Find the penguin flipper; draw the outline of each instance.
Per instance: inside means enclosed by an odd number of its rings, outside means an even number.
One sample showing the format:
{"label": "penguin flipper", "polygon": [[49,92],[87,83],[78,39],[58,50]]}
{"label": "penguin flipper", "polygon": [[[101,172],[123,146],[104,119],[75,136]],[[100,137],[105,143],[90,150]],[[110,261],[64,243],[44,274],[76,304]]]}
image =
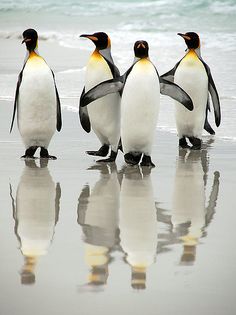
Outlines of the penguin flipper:
{"label": "penguin flipper", "polygon": [[10,132],[11,133],[13,126],[16,112],[17,108],[18,101],[19,91],[19,89],[22,81],[24,66],[22,70],[19,74],[18,79],[18,80],[15,93],[14,107],[13,112],[12,119],[11,123]]}
{"label": "penguin flipper", "polygon": [[91,131],[91,126],[87,109],[87,107],[82,107],[82,103],[83,97],[85,94],[85,86],[84,88],[81,95],[80,99],[79,112],[79,116],[82,128],[88,133]]}
{"label": "penguin flipper", "polygon": [[165,74],[161,75],[161,79],[162,78],[173,83],[174,83],[174,78],[175,72],[178,66],[182,59],[173,67],[175,68],[173,68],[167,72]]}
{"label": "penguin flipper", "polygon": [[208,111],[210,111],[209,97],[208,99],[206,109],[205,117],[204,128],[209,134],[214,135],[215,133],[215,132],[212,128],[209,122],[208,121]]}
{"label": "penguin flipper", "polygon": [[97,99],[98,99],[109,94],[110,94],[123,91],[122,90],[124,85],[123,80],[123,76],[120,76],[120,77],[102,82],[91,89],[88,92],[81,95],[81,99],[80,106],[82,107],[86,106]]}
{"label": "penguin flipper", "polygon": [[160,78],[160,93],[164,95],[167,95],[174,99],[183,105],[189,110],[192,111],[194,107],[193,108],[193,103],[189,95],[180,87],[176,84],[167,80],[166,80],[161,77]]}
{"label": "penguin flipper", "polygon": [[61,108],[61,107],[59,95],[56,85],[54,72],[51,70],[53,77],[55,90],[56,94],[57,108],[57,125],[56,125],[58,133],[61,129],[62,125]]}
{"label": "penguin flipper", "polygon": [[213,80],[209,66],[201,59],[200,59],[202,62],[206,70],[208,77],[208,89],[211,96],[212,101],[214,109],[215,118],[215,122],[217,127],[220,125],[221,120],[221,116],[220,103],[218,93],[215,84]]}

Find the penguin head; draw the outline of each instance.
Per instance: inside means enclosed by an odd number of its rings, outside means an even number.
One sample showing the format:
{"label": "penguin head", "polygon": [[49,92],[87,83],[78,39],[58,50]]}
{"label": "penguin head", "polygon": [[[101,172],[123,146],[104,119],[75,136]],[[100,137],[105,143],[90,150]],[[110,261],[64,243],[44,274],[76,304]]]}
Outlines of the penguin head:
{"label": "penguin head", "polygon": [[30,52],[34,51],[34,50],[37,46],[38,36],[37,32],[33,29],[28,29],[24,31],[22,35],[23,35],[23,39],[22,44],[25,43],[28,51]]}
{"label": "penguin head", "polygon": [[134,45],[134,49],[135,57],[140,58],[144,58],[148,57],[148,55],[149,47],[147,42],[143,40],[138,40],[140,41],[136,41]]}
{"label": "penguin head", "polygon": [[196,49],[200,47],[200,40],[198,34],[197,34],[194,32],[188,32],[184,34],[180,33],[176,34],[184,38],[186,44],[189,49]]}
{"label": "penguin head", "polygon": [[80,37],[84,37],[89,39],[92,40],[95,45],[97,50],[102,50],[108,48],[110,48],[111,44],[110,38],[109,37],[106,33],[102,32],[98,32],[90,35],[88,34],[84,34],[80,35]]}

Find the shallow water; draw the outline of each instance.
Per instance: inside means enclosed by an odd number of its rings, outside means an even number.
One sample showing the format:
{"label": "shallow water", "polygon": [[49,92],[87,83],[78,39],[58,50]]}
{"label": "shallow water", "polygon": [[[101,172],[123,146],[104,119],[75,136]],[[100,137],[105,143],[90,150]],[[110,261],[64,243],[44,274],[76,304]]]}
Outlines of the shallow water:
{"label": "shallow water", "polygon": [[[5,135],[5,141],[1,138],[0,192],[1,206],[0,219],[1,253],[0,278],[1,300],[0,313],[5,315],[20,314],[92,314],[96,312],[100,314],[128,314],[134,310],[138,314],[186,314],[232,314],[236,311],[234,300],[234,285],[236,272],[234,244],[235,216],[233,195],[235,183],[232,173],[235,146],[228,146],[227,142],[211,138],[204,137],[204,149],[200,152],[178,151],[175,135],[159,131],[156,137],[158,141],[154,148],[153,159],[157,166],[154,170],[126,167],[120,154],[115,165],[97,165],[92,158],[85,155],[84,151],[97,145],[93,137],[83,140],[82,132],[73,127],[56,136],[51,146],[51,151],[58,156],[58,160],[47,163],[41,160],[25,162],[19,159],[23,148],[16,131],[10,136]],[[64,125],[76,120],[76,113],[64,112]],[[4,127],[8,123],[7,102],[1,104],[1,114],[5,117]]]}

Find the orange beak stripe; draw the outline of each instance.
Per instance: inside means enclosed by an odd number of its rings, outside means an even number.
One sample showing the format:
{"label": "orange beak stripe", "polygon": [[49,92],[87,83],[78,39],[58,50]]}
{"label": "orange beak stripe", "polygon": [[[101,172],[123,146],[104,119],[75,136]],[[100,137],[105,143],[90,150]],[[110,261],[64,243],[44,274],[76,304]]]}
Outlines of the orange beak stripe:
{"label": "orange beak stripe", "polygon": [[94,36],[88,36],[86,37],[93,41],[98,41],[98,38]]}

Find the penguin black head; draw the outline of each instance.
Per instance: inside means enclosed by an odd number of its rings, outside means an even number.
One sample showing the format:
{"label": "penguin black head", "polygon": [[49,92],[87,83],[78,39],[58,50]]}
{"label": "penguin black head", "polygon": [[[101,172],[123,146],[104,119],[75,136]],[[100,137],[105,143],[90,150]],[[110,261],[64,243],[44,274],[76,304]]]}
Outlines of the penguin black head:
{"label": "penguin black head", "polygon": [[147,42],[143,40],[138,40],[140,41],[136,41],[134,45],[134,49],[135,57],[140,58],[144,58],[148,57],[148,55],[149,47]]}
{"label": "penguin black head", "polygon": [[28,51],[31,52],[36,48],[37,44],[38,36],[37,32],[33,29],[28,29],[24,31],[22,35],[23,35],[23,39],[22,44],[25,43]]}
{"label": "penguin black head", "polygon": [[200,47],[200,40],[198,34],[197,34],[194,32],[188,32],[184,34],[180,33],[176,34],[184,38],[186,44],[189,49],[196,49]]}
{"label": "penguin black head", "polygon": [[79,37],[84,37],[89,39],[92,40],[98,50],[102,50],[110,47],[111,45],[110,39],[108,35],[106,33],[102,32],[98,32],[90,35],[86,34],[79,35],[81,36]]}

